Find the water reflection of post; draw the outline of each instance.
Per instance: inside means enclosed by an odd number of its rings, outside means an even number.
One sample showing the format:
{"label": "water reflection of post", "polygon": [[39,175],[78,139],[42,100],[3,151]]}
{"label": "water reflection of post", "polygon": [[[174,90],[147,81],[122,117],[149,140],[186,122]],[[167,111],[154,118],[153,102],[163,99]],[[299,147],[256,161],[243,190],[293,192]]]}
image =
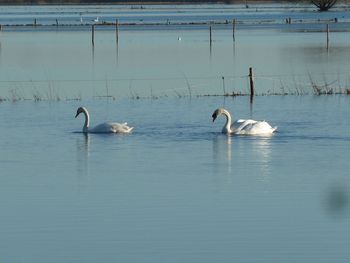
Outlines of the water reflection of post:
{"label": "water reflection of post", "polygon": [[92,45],[92,63],[94,66],[94,45]]}
{"label": "water reflection of post", "polygon": [[[2,38],[1,34],[2,28],[3,30],[1,23],[0,26],[0,38],[1,36],[0,42]],[[1,41],[0,43],[0,57],[1,55]]]}
{"label": "water reflection of post", "polygon": [[210,51],[209,49],[210,53],[209,56],[210,54],[210,63],[212,59],[212,45],[210,41],[210,47],[209,45]]}
{"label": "water reflection of post", "polygon": [[233,19],[232,24],[232,29],[233,43],[235,43],[235,37],[236,23],[236,19]]}
{"label": "water reflection of post", "polygon": [[119,22],[117,18],[115,22],[116,43],[116,65],[118,65],[119,51]]}
{"label": "water reflection of post", "polygon": [[329,50],[329,24],[327,24],[326,27],[326,35],[327,49],[327,53]]}
{"label": "water reflection of post", "polygon": [[253,119],[253,101],[254,100],[250,99],[249,107],[250,113],[250,118]]}
{"label": "water reflection of post", "polygon": [[91,42],[92,46],[91,44],[92,48],[92,64],[94,64],[94,35],[95,27],[96,26],[92,25],[92,44]]}
{"label": "water reflection of post", "polygon": [[89,135],[84,133],[82,137],[77,138],[76,145],[77,143],[77,171],[79,186],[84,186],[88,180],[89,168],[89,153],[90,139]]}
{"label": "water reflection of post", "polygon": [[117,18],[115,23],[116,27],[115,29],[116,31],[116,45],[120,44],[119,43],[119,23]]}
{"label": "water reflection of post", "polygon": [[119,46],[117,43],[116,48],[116,65],[118,65],[119,55]]}
{"label": "water reflection of post", "polygon": [[237,42],[233,41],[233,46],[232,44],[233,50],[232,52],[233,56],[233,60],[235,58],[236,52],[236,43]]}

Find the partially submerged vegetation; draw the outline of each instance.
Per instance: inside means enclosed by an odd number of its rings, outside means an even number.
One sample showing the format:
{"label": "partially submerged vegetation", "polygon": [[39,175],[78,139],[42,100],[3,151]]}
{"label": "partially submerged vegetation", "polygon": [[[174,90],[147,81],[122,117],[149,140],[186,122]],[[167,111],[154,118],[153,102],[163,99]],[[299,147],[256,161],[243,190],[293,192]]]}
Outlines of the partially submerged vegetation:
{"label": "partially submerged vegetation", "polygon": [[[9,88],[7,95],[0,95],[0,102],[16,102],[25,101],[42,102],[46,101],[51,102],[70,101],[74,100],[79,101],[83,100],[83,97],[101,100],[115,100],[121,97],[125,97],[136,100],[141,99],[150,99],[154,100],[158,99],[171,97],[182,98],[189,98],[219,96],[225,97],[252,96],[245,86],[240,89],[229,90],[222,81],[222,86],[218,85],[213,88],[212,92],[201,92],[192,84],[190,79],[186,77],[184,81],[185,84],[181,87],[171,89],[167,93],[160,91],[156,93],[151,85],[148,95],[147,92],[139,93],[132,86],[132,80],[129,84],[129,95],[116,96],[117,88],[114,89],[114,95],[107,86],[104,93],[102,90],[99,94],[89,97],[79,93],[75,95],[62,95],[59,89],[53,87],[53,83],[49,82],[46,88],[31,87],[13,88]],[[339,79],[328,81],[324,74],[321,81],[313,78],[309,72],[307,83],[292,76],[289,81],[274,79],[271,89],[262,92],[257,89],[253,96],[306,96],[343,95],[350,95],[350,81],[346,84],[341,85]],[[259,76],[257,79],[257,87],[259,87]],[[219,84],[220,78],[217,79]],[[31,90],[26,92],[23,90]]]}
{"label": "partially submerged vegetation", "polygon": [[[160,92],[149,83],[140,85],[141,88],[131,80],[129,83],[129,94],[126,96],[132,99],[140,99],[142,98],[155,99],[174,96],[180,98],[186,97],[219,96],[229,97],[244,96],[252,95],[244,85],[225,85],[225,77],[217,77],[217,83],[209,93],[206,89],[202,89],[191,84],[192,80],[183,75],[183,87],[177,84],[170,90],[164,92]],[[257,76],[257,89],[255,95],[259,96],[276,95],[330,95],[339,94],[350,95],[350,85],[341,84],[340,79],[329,81],[324,77],[313,78],[311,74],[305,75],[308,80],[298,80],[296,77],[290,76],[288,82],[283,78],[276,78],[271,81],[271,88],[266,88],[268,85],[259,85],[259,78],[266,78],[263,76]],[[82,100],[83,97],[81,93],[76,95],[62,95],[62,89],[55,85],[55,81],[36,81],[41,83],[37,88],[32,80],[23,84],[16,84],[17,82],[13,81],[14,84],[5,84],[1,90],[8,90],[8,94],[0,95],[0,102],[10,101],[11,102],[25,101],[27,100],[36,102],[45,101],[57,101]],[[105,81],[105,92],[100,83],[97,88],[101,94],[96,94],[92,96],[84,96],[96,99],[107,99],[116,100],[119,86],[115,85],[109,90],[107,79]],[[245,23],[241,21],[235,20],[217,21],[209,21],[189,22],[190,26],[199,25],[231,24],[229,26],[236,23],[241,24]],[[303,25],[302,32],[306,32],[309,30],[313,32],[322,32],[325,30],[321,28],[306,29]],[[316,5],[319,3],[328,4],[329,8],[333,6],[336,1],[329,3],[329,1],[315,1],[311,2]],[[319,23],[332,22],[336,25],[344,23],[333,19],[325,21],[318,19]],[[104,21],[100,21],[97,25],[101,26],[115,25],[112,23],[108,23]],[[35,24],[27,24],[27,26],[39,26],[34,19]],[[78,26],[91,26],[91,24],[75,24]],[[305,20],[297,20],[293,23],[303,23]],[[258,92],[261,86],[264,86],[263,91]],[[76,91],[77,87],[72,85],[72,89]],[[264,20],[258,22],[254,21],[254,23],[264,23]],[[327,51],[328,49],[328,33],[327,35]],[[56,24],[61,26],[56,18]],[[88,80],[80,80],[86,82],[91,82]],[[31,1],[33,4],[38,3],[35,1]],[[125,92],[120,96],[125,97]],[[244,78],[247,76],[241,76],[238,78]],[[148,96],[148,86],[150,91]],[[137,90],[142,90],[142,92],[137,92]],[[289,24],[292,23],[289,18]],[[110,80],[114,82],[119,80]],[[42,0],[40,3],[46,2]],[[222,82],[222,86],[218,83]]]}

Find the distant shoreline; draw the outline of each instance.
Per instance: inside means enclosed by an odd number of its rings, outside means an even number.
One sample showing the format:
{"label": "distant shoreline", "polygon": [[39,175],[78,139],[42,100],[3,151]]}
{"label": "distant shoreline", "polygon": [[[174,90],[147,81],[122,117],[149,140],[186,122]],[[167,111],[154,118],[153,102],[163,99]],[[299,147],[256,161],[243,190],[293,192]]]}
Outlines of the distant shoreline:
{"label": "distant shoreline", "polygon": [[[246,4],[248,8],[249,5],[262,4],[287,4],[285,3],[294,4],[308,4],[312,5],[311,0],[177,0],[173,1],[169,0],[103,0],[99,1],[95,0],[0,0],[0,6],[8,5],[11,6],[26,5],[24,6],[33,5],[73,5],[138,5],[142,6],[153,5],[190,5],[213,4],[227,4],[231,5],[238,4]],[[337,3],[340,4],[350,4],[350,0],[338,0]]]}
{"label": "distant shoreline", "polygon": [[[29,0],[0,0],[0,5],[15,5],[13,6],[22,5],[142,5],[188,5],[199,4],[197,5],[206,4],[247,4],[248,6],[251,4],[287,3],[310,3],[310,1],[304,0],[300,1],[294,0],[281,0],[277,1],[269,0],[265,0],[261,1],[257,0],[211,0],[182,0],[173,1],[165,0],[166,1],[161,0],[139,1],[141,0],[131,1],[119,1],[107,0],[101,1],[77,0],[59,0],[53,1],[47,0],[35,0],[37,1]],[[350,2],[350,0],[340,1],[341,2]]]}
{"label": "distant shoreline", "polygon": [[[115,6],[122,5],[141,6],[158,5],[203,5],[208,4],[213,5],[217,4],[238,5],[247,5],[247,9],[250,5],[263,4],[308,4],[312,5],[311,0],[178,0],[174,1],[168,0],[115,0],[104,0],[100,1],[92,0],[0,0],[0,6],[36,6],[69,5],[117,5]],[[350,4],[350,0],[338,0],[336,4]]]}

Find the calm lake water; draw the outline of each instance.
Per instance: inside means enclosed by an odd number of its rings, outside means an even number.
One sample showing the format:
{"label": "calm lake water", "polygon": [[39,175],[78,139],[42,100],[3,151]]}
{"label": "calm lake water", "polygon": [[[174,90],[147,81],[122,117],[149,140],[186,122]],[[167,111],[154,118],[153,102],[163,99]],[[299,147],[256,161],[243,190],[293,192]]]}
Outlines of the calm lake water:
{"label": "calm lake water", "polygon": [[[274,262],[348,262],[350,255],[348,248],[350,231],[349,210],[349,175],[350,123],[346,117],[350,109],[349,98],[343,95],[319,97],[311,96],[258,97],[251,109],[246,97],[231,99],[216,98],[106,101],[102,100],[87,101],[83,103],[90,109],[93,125],[105,120],[126,121],[136,129],[129,135],[82,135],[83,118],[74,119],[75,111],[82,102],[26,102],[1,104],[0,143],[1,178],[0,205],[2,213],[0,228],[0,261],[25,262],[101,262],[119,261],[124,262]],[[220,134],[223,118],[212,124],[211,113],[217,106],[224,106],[238,118],[265,119],[280,129],[274,136],[265,138],[240,136],[230,137]]]}
{"label": "calm lake water", "polygon": [[[314,96],[311,83],[337,91],[349,88],[350,34],[345,30],[331,33],[330,50],[325,49],[325,33],[305,25],[305,32],[281,25],[274,27],[241,27],[233,44],[230,26],[218,25],[213,32],[214,40],[211,47],[208,40],[208,29],[204,27],[121,27],[119,45],[115,41],[115,31],[102,27],[95,32],[95,46],[92,48],[90,27],[61,30],[5,27],[0,36],[0,125],[0,262],[196,262],[350,262],[350,225],[350,164],[347,157],[350,153],[350,97],[345,94]],[[212,123],[211,113],[218,107],[226,107],[235,118],[265,119],[279,131],[271,137],[228,136],[220,134],[224,118]],[[92,125],[107,121],[127,122],[135,128],[131,135],[82,134],[83,117],[74,118],[77,108],[83,105],[89,109]],[[231,97],[202,95],[248,91],[247,75],[249,66],[254,68],[257,95],[251,105],[247,96]],[[265,93],[292,93],[288,96],[260,96]],[[6,14],[25,11],[14,8],[2,9]],[[293,11],[287,8],[279,11],[281,18]],[[313,17],[319,14],[307,9],[302,12]],[[198,13],[216,13],[212,10],[197,9]],[[273,8],[261,13],[276,15]],[[45,7],[51,19],[50,7]],[[339,10],[329,14],[339,15]]]}
{"label": "calm lake water", "polygon": [[[330,47],[327,52],[326,43],[325,24],[300,24],[295,28],[288,25],[279,25],[275,27],[245,27],[237,26],[236,41],[232,40],[232,27],[228,25],[213,25],[213,41],[210,46],[208,26],[120,26],[119,42],[117,46],[114,27],[96,27],[94,47],[92,44],[90,27],[65,29],[52,27],[44,28],[27,27],[22,30],[6,26],[1,33],[0,50],[0,97],[8,99],[65,99],[88,98],[99,96],[129,97],[178,97],[193,95],[219,94],[237,92],[245,93],[249,91],[247,75],[250,67],[254,68],[256,92],[260,94],[273,93],[312,93],[312,82],[321,87],[329,85],[334,90],[349,88],[350,34],[344,28],[350,28],[350,23],[331,23]],[[340,27],[333,33],[332,27]],[[323,33],[314,27],[323,28]]]}

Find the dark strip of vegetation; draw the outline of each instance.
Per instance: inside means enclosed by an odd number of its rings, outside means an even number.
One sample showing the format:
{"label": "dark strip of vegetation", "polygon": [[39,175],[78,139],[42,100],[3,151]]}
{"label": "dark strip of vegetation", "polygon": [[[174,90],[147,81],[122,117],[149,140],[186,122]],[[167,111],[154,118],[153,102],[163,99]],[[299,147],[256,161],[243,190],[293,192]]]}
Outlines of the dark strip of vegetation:
{"label": "dark strip of vegetation", "polygon": [[[247,5],[257,3],[262,3],[258,0],[0,0],[0,5],[39,5],[62,4],[122,4],[135,3],[140,4],[163,3],[171,4],[184,3],[190,4],[195,3],[233,3],[231,4],[239,3],[243,3]],[[331,8],[337,1],[337,0],[282,0],[265,0],[264,2],[270,3],[277,2],[279,3],[282,2],[298,3],[302,2],[307,3],[311,3],[315,5],[322,10]],[[350,2],[349,0],[343,0],[339,2]]]}
{"label": "dark strip of vegetation", "polygon": [[[0,0],[0,5],[39,5],[74,4],[136,4],[143,5],[159,3],[170,4],[183,4],[204,3],[228,3],[232,4],[239,3],[244,3],[247,1],[239,0]],[[291,2],[288,0],[280,0],[283,2]],[[254,1],[250,1],[251,3],[256,2]],[[269,2],[275,2],[273,1],[266,1]]]}

